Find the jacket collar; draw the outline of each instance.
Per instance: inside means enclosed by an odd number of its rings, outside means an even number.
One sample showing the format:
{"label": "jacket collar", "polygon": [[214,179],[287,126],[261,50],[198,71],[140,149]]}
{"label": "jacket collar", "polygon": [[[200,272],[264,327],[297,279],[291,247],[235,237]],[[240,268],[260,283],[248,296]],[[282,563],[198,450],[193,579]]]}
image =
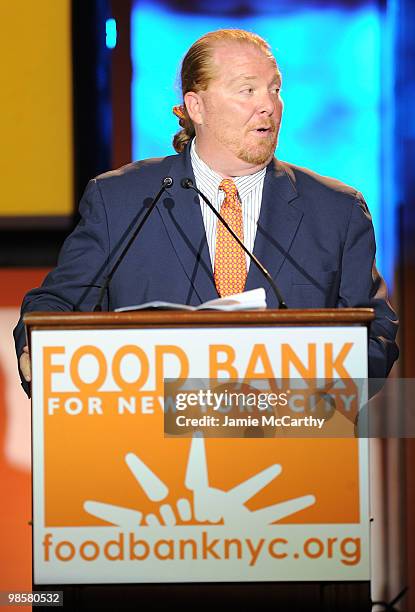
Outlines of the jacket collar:
{"label": "jacket collar", "polygon": [[[303,215],[303,211],[296,207],[295,200],[299,197],[292,172],[286,164],[275,159],[268,165],[264,183],[263,194],[254,247],[254,253],[275,280],[289,251]],[[267,284],[259,270],[251,263],[246,284],[246,291],[263,285],[268,293],[273,290]]]}
{"label": "jacket collar", "polygon": [[193,291],[201,303],[208,300],[218,297],[214,281],[213,274],[199,199],[195,192],[181,187],[181,180],[188,177],[195,183],[195,179],[190,158],[190,148],[188,145],[182,153],[173,157],[170,169],[170,175],[173,180],[173,186],[166,191],[166,195],[158,208],[160,212],[172,245],[190,282],[189,302],[197,302],[192,295]]}
{"label": "jacket collar", "polygon": [[[201,303],[217,296],[199,199],[196,193],[182,188],[180,183],[183,178],[190,178],[195,181],[190,158],[190,149],[188,145],[184,152],[172,158],[170,174],[174,182],[158,207],[173,247],[191,284],[191,292],[194,291]],[[264,183],[262,201],[254,247],[254,253],[275,279],[288,253],[304,213],[294,205],[298,197],[293,174],[290,167],[275,159],[268,165]],[[256,266],[251,261],[245,290],[264,286],[269,294],[270,287]]]}

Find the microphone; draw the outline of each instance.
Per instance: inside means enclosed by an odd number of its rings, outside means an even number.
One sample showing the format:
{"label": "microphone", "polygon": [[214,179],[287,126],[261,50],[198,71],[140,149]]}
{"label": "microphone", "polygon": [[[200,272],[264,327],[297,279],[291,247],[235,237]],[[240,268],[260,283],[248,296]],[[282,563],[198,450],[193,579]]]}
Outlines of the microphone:
{"label": "microphone", "polygon": [[279,309],[286,309],[288,308],[278,288],[270,274],[253,253],[247,248],[239,237],[222,216],[215,208],[207,198],[194,184],[191,178],[183,178],[181,181],[181,187],[185,189],[192,189],[198,194],[229,232],[243,250],[267,280],[273,290],[278,302]]}
{"label": "microphone", "polygon": [[137,227],[131,236],[125,247],[107,276],[99,294],[98,301],[94,307],[94,312],[98,312],[102,311],[102,302],[106,291],[115,273],[144,225],[159,200],[166,189],[172,187],[174,180],[168,176],[161,181],[161,188],[155,197],[147,211]]}

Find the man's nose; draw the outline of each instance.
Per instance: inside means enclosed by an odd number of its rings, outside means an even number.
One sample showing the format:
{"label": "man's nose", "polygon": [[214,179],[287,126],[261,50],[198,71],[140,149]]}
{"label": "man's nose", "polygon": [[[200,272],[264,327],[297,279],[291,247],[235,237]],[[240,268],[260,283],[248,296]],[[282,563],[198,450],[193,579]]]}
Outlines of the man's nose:
{"label": "man's nose", "polygon": [[274,95],[267,91],[267,92],[262,93],[260,98],[258,101],[258,108],[259,112],[265,114],[270,115],[274,112],[276,107],[275,100],[275,93]]}

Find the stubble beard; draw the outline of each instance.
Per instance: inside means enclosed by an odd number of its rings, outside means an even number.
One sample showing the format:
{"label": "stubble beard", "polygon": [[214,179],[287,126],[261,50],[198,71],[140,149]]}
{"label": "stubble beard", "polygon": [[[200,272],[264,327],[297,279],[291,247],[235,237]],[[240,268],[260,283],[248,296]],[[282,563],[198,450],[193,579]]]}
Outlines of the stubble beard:
{"label": "stubble beard", "polygon": [[275,151],[277,143],[277,133],[271,142],[264,142],[259,144],[255,147],[249,148],[241,146],[236,154],[238,158],[247,163],[254,165],[260,165],[265,163],[271,159]]}
{"label": "stubble beard", "polygon": [[238,137],[232,138],[228,138],[222,133],[218,133],[217,136],[218,140],[231,151],[234,153],[237,158],[246,163],[257,166],[258,165],[264,164],[270,160],[274,154],[277,145],[278,137],[278,128],[273,120],[271,124],[272,134],[272,138],[252,144],[245,144],[242,139]]}

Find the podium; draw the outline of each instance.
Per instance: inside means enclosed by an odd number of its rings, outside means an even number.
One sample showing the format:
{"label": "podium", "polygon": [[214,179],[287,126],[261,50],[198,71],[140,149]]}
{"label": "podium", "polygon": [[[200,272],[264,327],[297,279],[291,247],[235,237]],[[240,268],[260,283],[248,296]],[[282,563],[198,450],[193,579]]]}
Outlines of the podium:
{"label": "podium", "polygon": [[[319,608],[322,596],[331,601],[346,597],[356,610],[358,601],[367,599],[370,570],[368,475],[368,440],[355,438],[350,397],[335,388],[338,381],[364,381],[367,377],[367,328],[374,316],[373,309],[226,311],[145,311],[117,313],[29,313],[24,316],[32,360],[33,523],[33,582],[37,589],[59,585],[97,585],[95,594],[113,584],[131,593],[134,584],[140,593],[155,593],[161,584],[168,603],[196,588],[221,599],[235,587],[260,602],[260,593],[269,593],[268,601],[308,604],[308,609]],[[267,381],[300,380],[326,381],[323,391],[344,404],[324,419],[325,407],[297,400],[276,406],[273,414],[289,415],[290,424],[263,430],[243,427],[228,437],[212,433],[212,428],[166,432],[164,394],[166,380],[199,380],[239,380],[266,387]],[[305,417],[325,420],[326,435],[314,435]],[[243,418],[252,417],[252,409],[245,405]],[[324,596],[321,585],[329,587]]]}

